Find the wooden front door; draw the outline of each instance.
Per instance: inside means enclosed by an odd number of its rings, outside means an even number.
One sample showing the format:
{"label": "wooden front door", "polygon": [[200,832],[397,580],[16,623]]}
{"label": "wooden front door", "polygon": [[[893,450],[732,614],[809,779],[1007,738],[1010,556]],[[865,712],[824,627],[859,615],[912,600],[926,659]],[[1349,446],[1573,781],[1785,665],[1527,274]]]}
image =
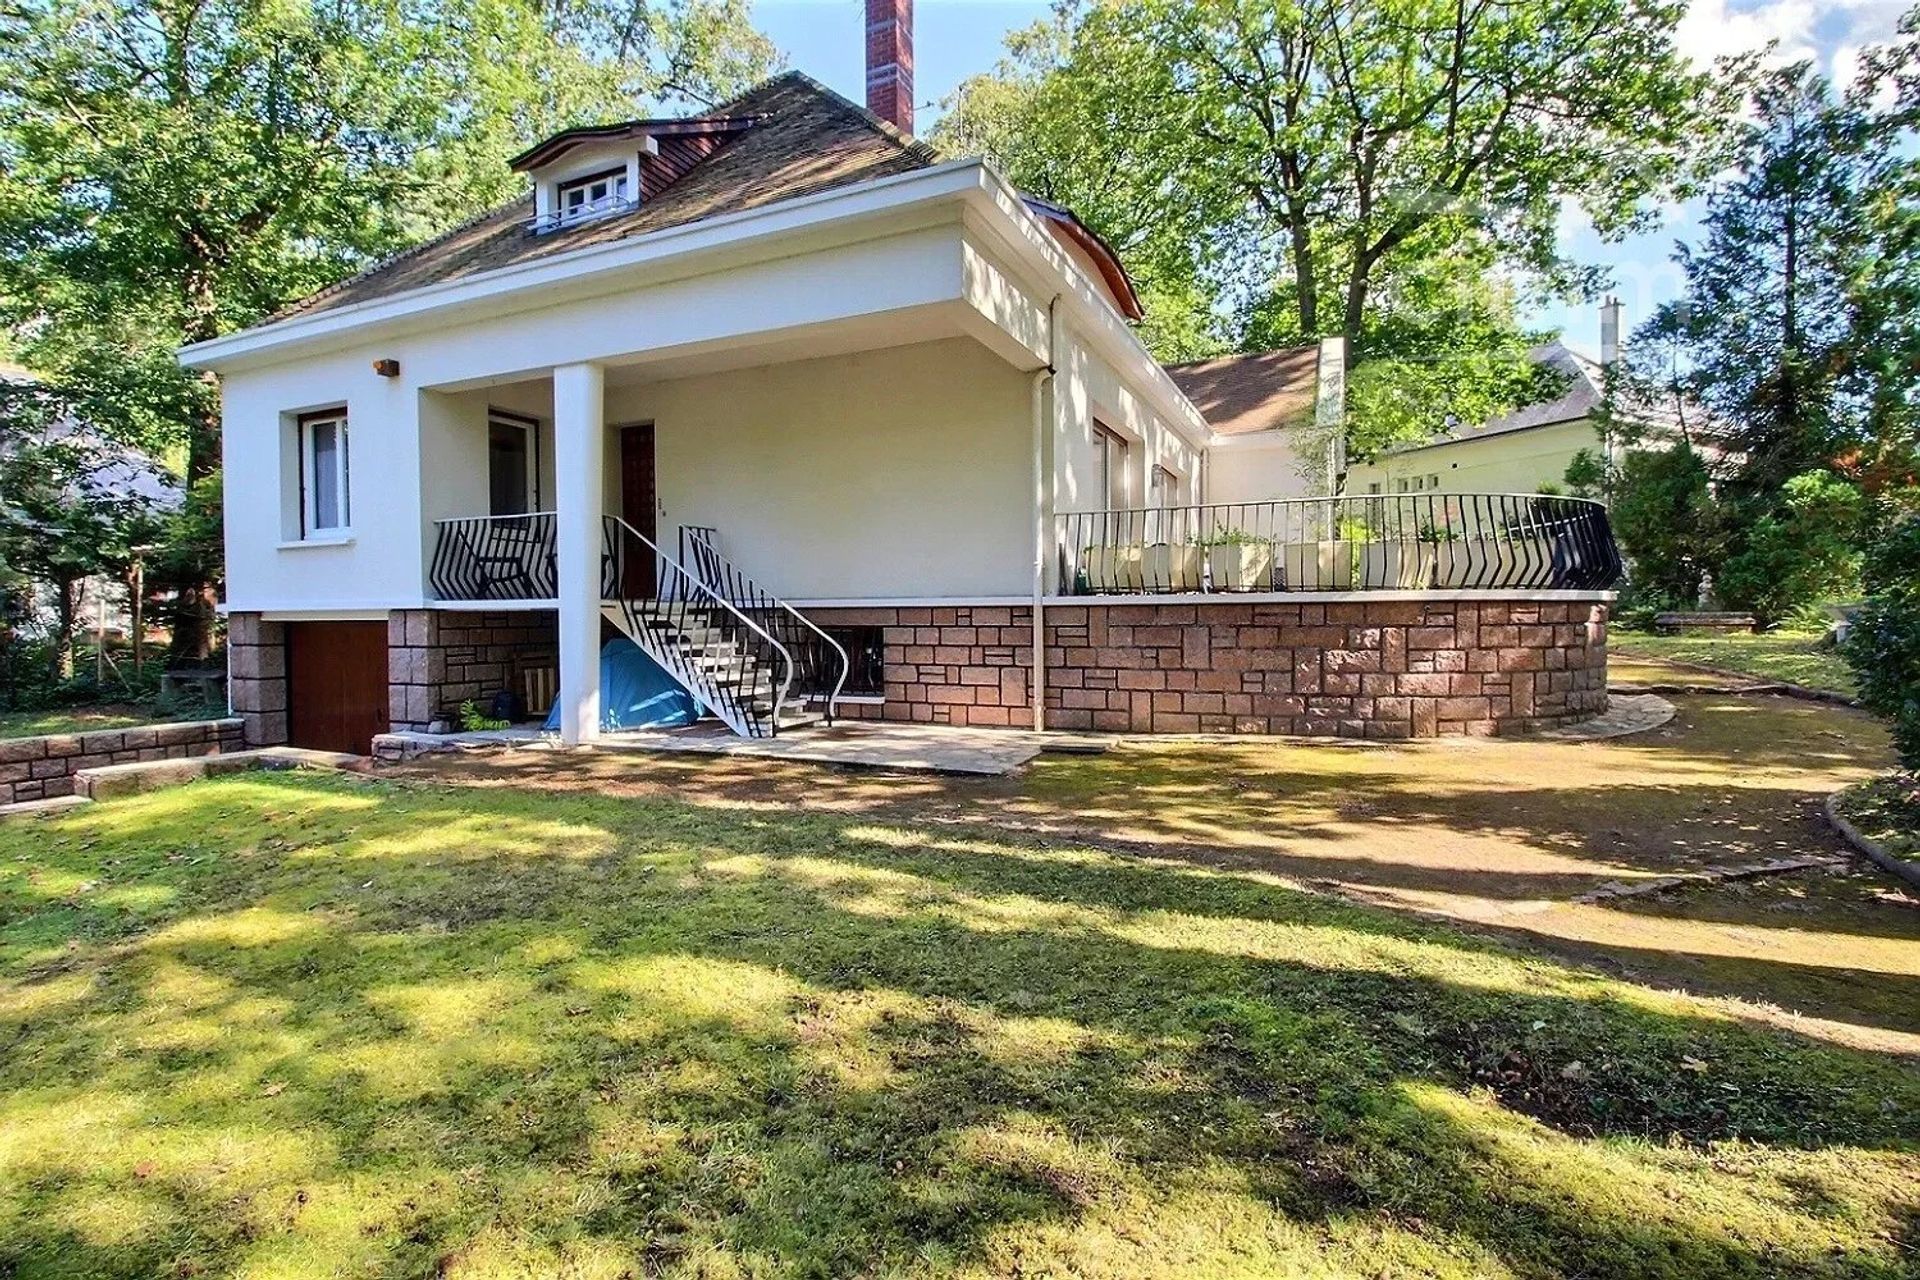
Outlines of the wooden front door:
{"label": "wooden front door", "polygon": [[[652,423],[620,428],[620,475],[621,517],[630,526],[658,545],[655,470],[655,431]],[[656,560],[630,541],[625,550],[622,591],[628,599],[649,599],[657,595],[658,577]]]}
{"label": "wooden front door", "polygon": [[383,621],[295,622],[286,625],[290,745],[322,750],[370,754],[372,737],[389,729],[387,623]]}

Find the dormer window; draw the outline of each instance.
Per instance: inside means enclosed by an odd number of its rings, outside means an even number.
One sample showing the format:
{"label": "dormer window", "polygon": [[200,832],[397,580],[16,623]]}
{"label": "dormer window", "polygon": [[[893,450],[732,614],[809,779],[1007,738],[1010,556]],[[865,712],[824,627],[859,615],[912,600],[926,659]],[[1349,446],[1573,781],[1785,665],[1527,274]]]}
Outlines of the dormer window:
{"label": "dormer window", "polygon": [[627,207],[629,200],[630,183],[628,169],[622,167],[557,184],[558,222],[570,223]]}
{"label": "dormer window", "polygon": [[512,170],[530,175],[533,184],[534,212],[529,229],[539,234],[640,207],[732,138],[752,127],[759,117],[694,117],[683,119],[650,119],[564,130],[510,161]]}

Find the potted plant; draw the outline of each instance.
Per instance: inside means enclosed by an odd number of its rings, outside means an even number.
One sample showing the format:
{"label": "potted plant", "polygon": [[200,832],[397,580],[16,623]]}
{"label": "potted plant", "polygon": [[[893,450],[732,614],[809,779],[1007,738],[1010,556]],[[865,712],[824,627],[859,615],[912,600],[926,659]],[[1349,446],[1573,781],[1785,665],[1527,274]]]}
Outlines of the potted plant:
{"label": "potted plant", "polygon": [[1430,523],[1422,527],[1419,539],[1433,560],[1432,582],[1439,588],[1460,588],[1472,585],[1480,575],[1486,552],[1474,542],[1464,538],[1449,525],[1436,526]]}
{"label": "potted plant", "polygon": [[1082,563],[1087,587],[1092,593],[1137,592],[1143,590],[1142,565],[1144,548],[1137,544],[1120,546],[1094,545],[1083,548]]}
{"label": "potted plant", "polygon": [[1213,589],[1217,591],[1272,590],[1275,564],[1275,546],[1271,538],[1264,538],[1240,529],[1216,529],[1199,537],[1195,555],[1204,547]]}
{"label": "potted plant", "polygon": [[1202,585],[1202,548],[1192,544],[1175,544],[1162,542],[1146,546],[1143,550],[1140,569],[1147,589],[1180,592],[1199,591]]}

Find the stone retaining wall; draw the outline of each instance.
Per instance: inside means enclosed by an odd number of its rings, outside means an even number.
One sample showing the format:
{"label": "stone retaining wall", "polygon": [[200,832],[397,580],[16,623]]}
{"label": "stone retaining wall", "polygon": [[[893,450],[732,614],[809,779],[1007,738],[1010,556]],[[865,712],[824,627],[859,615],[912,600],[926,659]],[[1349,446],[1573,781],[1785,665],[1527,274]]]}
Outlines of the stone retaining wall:
{"label": "stone retaining wall", "polygon": [[1033,621],[1028,607],[961,606],[932,608],[807,609],[807,615],[823,627],[874,625],[883,626],[885,702],[842,704],[847,717],[992,727],[1031,727],[1030,686]]}
{"label": "stone retaining wall", "polygon": [[0,740],[0,804],[67,796],[74,793],[73,774],[80,770],[127,763],[191,758],[240,751],[244,748],[242,718],[164,724]]}
{"label": "stone retaining wall", "polygon": [[[1152,602],[1047,606],[1047,723],[1050,728],[1146,733],[1225,732],[1380,738],[1429,737],[1523,731],[1586,719],[1606,710],[1606,604],[1516,598],[1188,603]],[[979,726],[1030,725],[1031,612],[1025,608],[952,607],[814,611],[821,625],[884,625],[886,698],[881,704],[845,708],[850,716]]]}
{"label": "stone retaining wall", "polygon": [[389,691],[392,731],[425,731],[434,720],[456,721],[460,705],[468,700],[483,701],[505,688],[522,695],[521,672],[532,666],[553,667],[557,661],[557,614],[551,610],[479,612],[438,610],[405,610],[389,614]]}

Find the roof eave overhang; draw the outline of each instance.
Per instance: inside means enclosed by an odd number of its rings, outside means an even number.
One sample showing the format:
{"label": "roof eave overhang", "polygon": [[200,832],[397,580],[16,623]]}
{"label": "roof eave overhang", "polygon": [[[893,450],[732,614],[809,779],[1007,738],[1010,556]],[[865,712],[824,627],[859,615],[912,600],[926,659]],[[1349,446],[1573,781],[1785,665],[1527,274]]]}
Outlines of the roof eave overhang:
{"label": "roof eave overhang", "polygon": [[1120,311],[1128,320],[1138,322],[1146,316],[1133,281],[1113,248],[1069,209],[1027,194],[1023,199],[1026,205],[1080,248],[1098,265],[1103,281]]}
{"label": "roof eave overhang", "polygon": [[978,159],[968,158],[570,251],[460,279],[423,286],[394,295],[293,317],[180,348],[176,356],[182,365],[219,372],[278,361],[343,343],[350,335],[416,327],[436,312],[473,304],[510,305],[529,295],[692,256],[815,234],[837,221],[849,225],[900,214],[919,206],[956,201],[997,213],[998,238],[1059,290],[1084,335],[1110,359],[1134,373],[1157,408],[1192,447],[1205,449],[1212,435],[1208,424],[1111,303],[1106,282],[1091,279],[1053,237],[1050,227],[1017,190]]}
{"label": "roof eave overhang", "polygon": [[507,302],[522,295],[700,253],[717,252],[761,241],[815,232],[832,222],[885,216],[921,205],[957,199],[981,187],[984,165],[972,160],[955,162],[665,228],[620,240],[595,244],[466,277],[417,287],[397,294],[292,317],[185,346],[175,353],[181,365],[218,371],[237,363],[286,358],[356,330],[401,325],[447,308],[483,301]]}

